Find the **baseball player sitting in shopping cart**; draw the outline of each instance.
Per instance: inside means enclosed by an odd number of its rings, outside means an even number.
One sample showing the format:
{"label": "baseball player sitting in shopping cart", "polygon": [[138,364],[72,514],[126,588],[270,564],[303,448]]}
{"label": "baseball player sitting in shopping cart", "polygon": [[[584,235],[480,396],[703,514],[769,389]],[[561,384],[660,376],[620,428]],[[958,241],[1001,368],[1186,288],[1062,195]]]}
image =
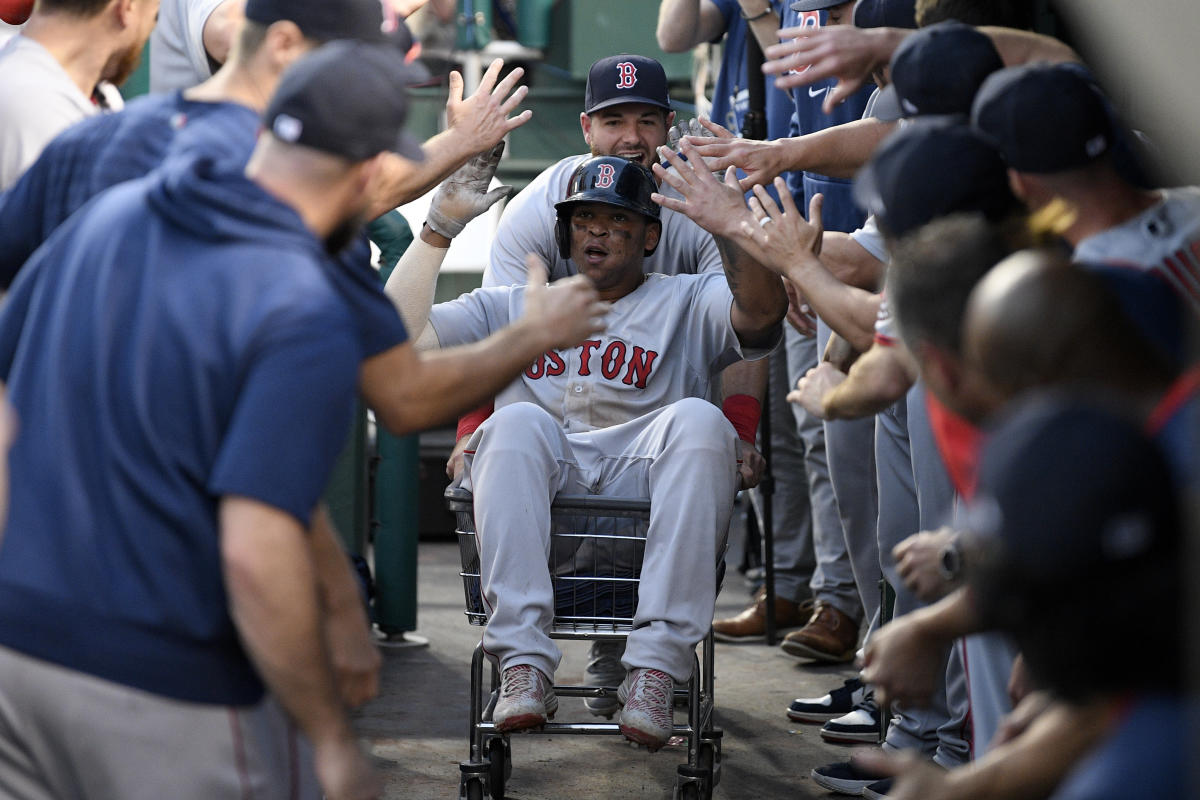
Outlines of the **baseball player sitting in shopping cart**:
{"label": "baseball player sitting in shopping cart", "polygon": [[[651,498],[651,508],[634,619],[623,661],[628,673],[618,692],[621,731],[627,738],[657,751],[671,734],[673,681],[687,682],[693,669],[695,647],[711,626],[716,594],[715,567],[722,554],[738,480],[733,426],[708,400],[711,378],[734,360],[761,358],[779,341],[788,299],[779,278],[756,264],[726,272],[691,275],[644,274],[642,263],[658,244],[661,229],[654,176],[644,166],[606,155],[582,163],[571,176],[565,198],[556,204],[558,245],[609,305],[604,330],[579,346],[546,352],[496,398],[496,411],[468,442],[462,486],[473,493],[484,596],[491,613],[483,644],[502,670],[501,693],[491,717],[499,732],[539,727],[557,710],[552,678],[562,656],[548,634],[556,608],[550,572],[551,502],[558,493]],[[474,342],[522,314],[524,286],[483,288],[432,308],[427,319],[408,308],[404,314],[421,348]],[[722,218],[721,203],[747,214],[741,192],[665,152],[696,201],[709,205],[711,218]],[[397,268],[386,289],[395,298],[430,297],[416,271]],[[544,267],[531,257],[530,281],[545,280]],[[810,228],[816,243],[820,241],[819,223]]]}

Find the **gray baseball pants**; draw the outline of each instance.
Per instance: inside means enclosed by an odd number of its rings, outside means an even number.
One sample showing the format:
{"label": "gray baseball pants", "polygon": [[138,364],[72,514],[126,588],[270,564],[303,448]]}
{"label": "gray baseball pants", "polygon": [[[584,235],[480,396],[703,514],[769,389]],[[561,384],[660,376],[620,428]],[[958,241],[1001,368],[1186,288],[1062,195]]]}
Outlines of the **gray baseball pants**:
{"label": "gray baseball pants", "polygon": [[[879,487],[879,549],[881,569],[896,593],[894,616],[898,617],[923,605],[902,583],[891,555],[892,549],[911,534],[943,524],[952,517],[955,494],[935,446],[925,410],[922,385],[919,381],[909,392],[907,397],[877,416],[876,439],[876,459]],[[965,734],[966,709],[966,689],[961,660],[951,647],[947,668],[928,708],[910,708],[897,704],[893,706],[894,718],[883,746],[888,749],[918,749],[946,768],[967,762],[969,747]]]}
{"label": "gray baseball pants", "polygon": [[686,398],[631,421],[599,430],[567,434],[543,408],[526,402],[501,407],[476,431],[468,445],[462,486],[473,492],[484,596],[492,612],[483,638],[485,650],[504,668],[529,663],[552,677],[562,656],[548,633],[554,615],[554,596],[548,565],[550,554],[550,503],[558,492],[651,498],[651,506],[638,602],[623,661],[626,668],[656,668],[684,683],[692,674],[695,646],[709,630],[715,605],[715,568],[724,548],[737,482],[734,430],[718,408],[703,399]]}
{"label": "gray baseball pants", "polygon": [[0,797],[28,800],[218,800],[319,798],[321,794],[313,772],[310,747],[272,699],[247,708],[184,702],[152,694],[39,660],[0,646]]}

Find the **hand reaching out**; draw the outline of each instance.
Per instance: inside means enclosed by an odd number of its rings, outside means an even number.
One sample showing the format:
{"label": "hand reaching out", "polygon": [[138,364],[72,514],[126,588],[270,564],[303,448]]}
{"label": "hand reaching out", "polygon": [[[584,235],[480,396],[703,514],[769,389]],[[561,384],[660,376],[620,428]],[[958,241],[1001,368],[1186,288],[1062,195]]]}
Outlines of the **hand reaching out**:
{"label": "hand reaching out", "polygon": [[823,226],[821,220],[823,196],[818,194],[811,199],[807,222],[797,208],[782,178],[776,178],[773,185],[780,197],[780,205],[776,203],[764,187],[756,185],[753,190],[754,195],[749,202],[750,215],[739,217],[736,239],[763,267],[786,276],[786,270],[800,258],[819,256],[823,237]]}
{"label": "hand reaching out", "polygon": [[846,374],[836,369],[830,362],[822,361],[798,380],[796,388],[787,395],[788,402],[799,404],[811,414],[825,420],[824,399],[828,393],[846,379]]}
{"label": "hand reaching out", "polygon": [[525,124],[532,116],[532,111],[527,109],[512,117],[507,116],[514,111],[528,93],[528,87],[516,85],[524,73],[523,67],[514,69],[502,80],[497,80],[504,63],[502,59],[495,59],[484,74],[475,92],[468,97],[463,98],[464,84],[462,74],[453,70],[449,76],[449,95],[446,107],[447,128],[465,139],[467,152],[478,152],[490,149],[511,131]]}
{"label": "hand reaching out", "polygon": [[720,172],[732,166],[741,170],[747,175],[739,182],[743,191],[750,191],[754,184],[766,184],[782,173],[785,169],[777,142],[740,138],[720,125],[707,120],[700,120],[704,130],[703,136],[688,135],[685,139],[703,159],[711,171]]}
{"label": "hand reaching out", "polygon": [[603,331],[606,327],[604,319],[610,308],[610,304],[601,300],[591,281],[584,276],[577,275],[561,279],[547,287],[548,272],[544,263],[535,254],[529,254],[526,259],[528,280],[525,290],[525,306],[521,321],[531,327],[535,334],[546,339],[546,349],[562,349],[576,346],[593,334]]}
{"label": "hand reaching out", "polygon": [[801,335],[805,337],[810,337],[816,335],[816,315],[808,304],[797,286],[789,279],[784,276],[783,281],[789,302],[789,306],[786,318],[789,324]]}
{"label": "hand reaching out", "polygon": [[692,166],[698,159],[695,149],[685,138],[681,143],[680,152],[690,160],[686,161],[667,147],[659,147],[659,154],[670,166],[669,170],[658,164],[653,165],[654,174],[681,194],[682,199],[657,193],[652,194],[651,199],[663,207],[682,213],[713,235],[733,238],[742,223],[753,224],[753,219],[731,168],[726,172],[724,184],[706,168],[696,169]]}
{"label": "hand reaching out", "polygon": [[494,204],[512,193],[512,186],[503,185],[489,191],[488,188],[495,174],[506,144],[502,141],[489,149],[478,154],[469,160],[445,180],[439,187],[432,201],[427,218],[428,226],[443,236],[452,239],[460,233],[468,222],[487,211]]}
{"label": "hand reaching out", "polygon": [[785,90],[809,85],[835,76],[839,82],[826,93],[822,108],[827,114],[866,83],[874,72],[886,66],[895,48],[907,32],[886,28],[860,29],[849,26],[829,26],[815,29],[798,27],[780,29],[779,37],[788,41],[766,48],[763,73],[778,75],[774,86]]}

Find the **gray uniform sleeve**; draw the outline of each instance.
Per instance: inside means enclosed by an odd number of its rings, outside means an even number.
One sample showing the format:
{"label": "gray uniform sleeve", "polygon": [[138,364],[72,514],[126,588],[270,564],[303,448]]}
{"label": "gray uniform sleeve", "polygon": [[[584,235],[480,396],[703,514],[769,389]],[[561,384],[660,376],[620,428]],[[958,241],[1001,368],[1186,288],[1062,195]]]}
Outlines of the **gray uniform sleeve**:
{"label": "gray uniform sleeve", "polygon": [[454,300],[434,305],[431,311],[429,321],[437,335],[440,346],[445,347],[476,342],[509,324],[511,318],[510,301],[513,290],[520,287],[503,286],[477,289]]}
{"label": "gray uniform sleeve", "polygon": [[[704,366],[710,375],[716,374],[729,365],[745,358],[751,359],[764,357],[770,351],[756,349],[743,353],[737,334],[733,327],[730,314],[733,298],[723,274],[705,273],[694,278],[684,277],[691,296],[687,301],[692,312],[687,315],[689,358],[696,366]],[[700,349],[699,353],[692,351],[693,347]]]}
{"label": "gray uniform sleeve", "polygon": [[556,214],[554,206],[565,189],[566,178],[582,157],[573,157],[563,160],[544,171],[508,203],[495,234],[483,276],[482,287],[507,286],[526,283],[526,256],[531,252],[539,256],[547,266],[552,281],[567,275],[561,269],[554,234]]}
{"label": "gray uniform sleeve", "polygon": [[870,215],[866,219],[862,227],[854,231],[850,235],[852,239],[866,250],[879,261],[886,263],[891,259],[884,238],[878,227],[874,215]]}
{"label": "gray uniform sleeve", "polygon": [[224,0],[165,0],[161,3],[159,18],[151,38],[151,91],[155,93],[191,87],[207,79],[212,73],[203,39],[204,26],[210,16]]}

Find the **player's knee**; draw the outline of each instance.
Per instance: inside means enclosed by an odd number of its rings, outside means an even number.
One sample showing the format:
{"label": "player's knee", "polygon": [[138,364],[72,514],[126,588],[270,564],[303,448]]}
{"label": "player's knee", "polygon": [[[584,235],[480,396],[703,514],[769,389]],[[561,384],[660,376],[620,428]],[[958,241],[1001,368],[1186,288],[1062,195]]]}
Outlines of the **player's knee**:
{"label": "player's knee", "polygon": [[536,404],[525,402],[520,402],[507,405],[497,409],[481,428],[483,438],[494,446],[498,442],[510,441],[528,443],[537,432],[551,433],[557,429],[557,424],[550,414]]}
{"label": "player's knee", "polygon": [[733,445],[734,432],[730,424],[719,408],[704,399],[698,398],[685,398],[671,405],[669,409],[672,430],[685,441],[698,446],[727,447],[731,449]]}

